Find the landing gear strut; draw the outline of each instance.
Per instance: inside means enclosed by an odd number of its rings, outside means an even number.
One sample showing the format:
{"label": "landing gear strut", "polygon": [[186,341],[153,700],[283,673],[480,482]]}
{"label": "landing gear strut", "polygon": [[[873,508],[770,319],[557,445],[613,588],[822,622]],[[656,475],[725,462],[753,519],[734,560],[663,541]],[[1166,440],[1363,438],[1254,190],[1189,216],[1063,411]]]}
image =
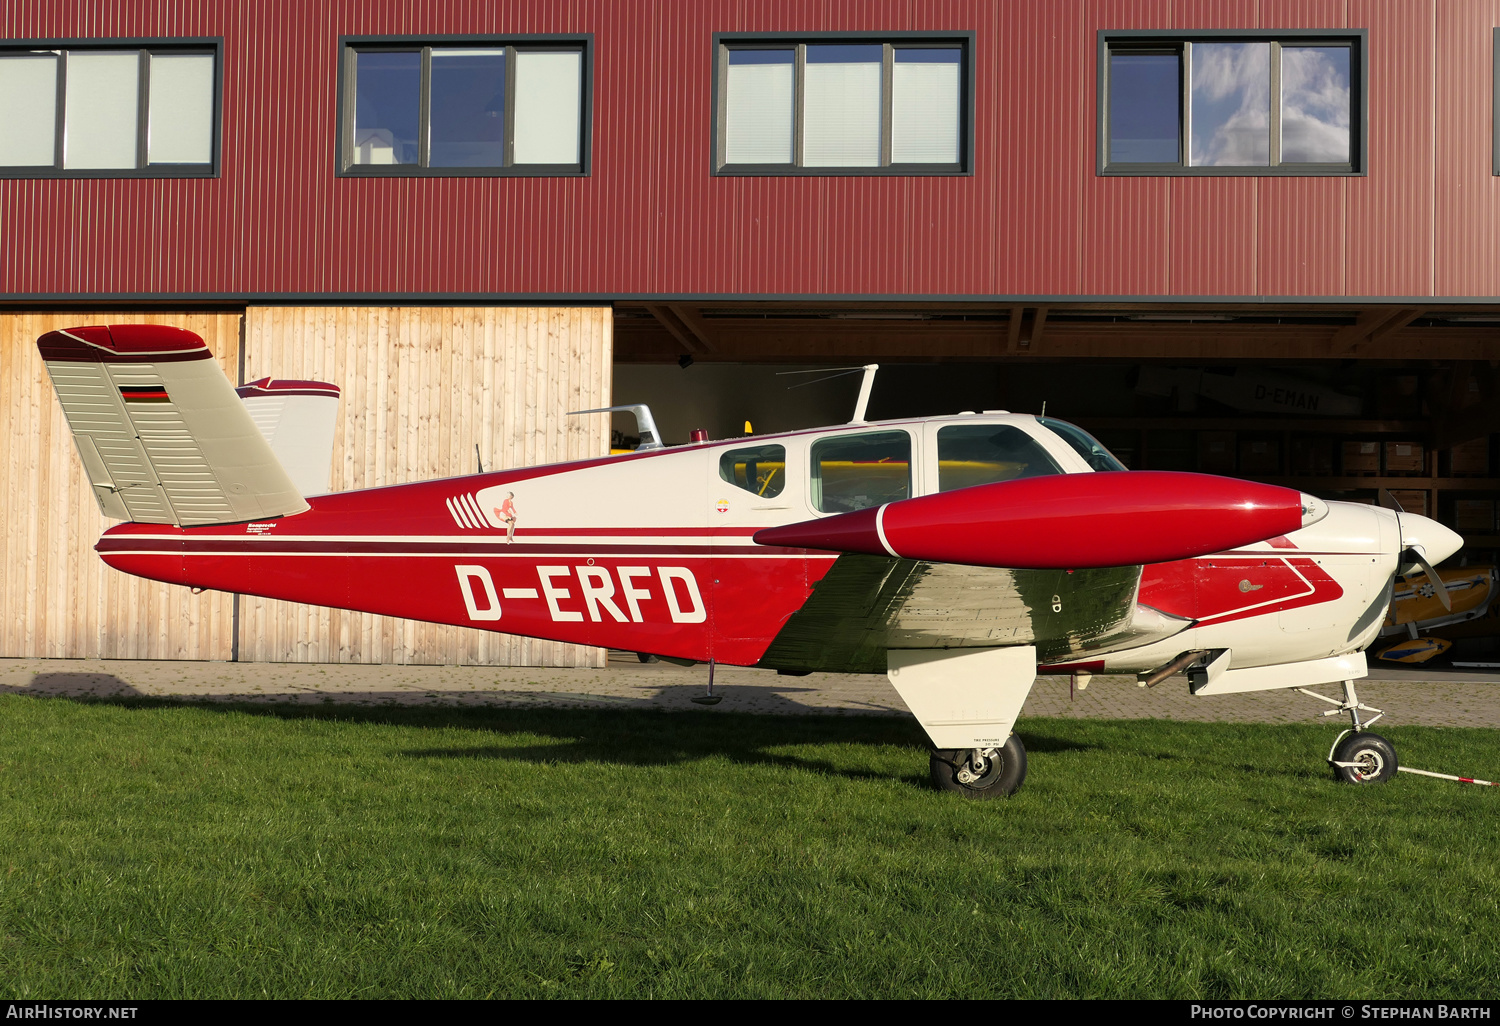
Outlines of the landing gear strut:
{"label": "landing gear strut", "polygon": [[930,775],[933,786],[939,790],[960,793],[966,797],[978,799],[1005,797],[1015,794],[1021,787],[1026,777],[1027,766],[1025,749],[1018,735],[1012,733],[1004,744],[997,748],[959,749],[932,749],[930,757]]}
{"label": "landing gear strut", "polygon": [[[1343,682],[1344,699],[1339,701],[1302,688],[1295,690],[1335,706],[1320,715],[1330,716],[1348,713],[1353,726],[1340,734],[1331,748],[1328,761],[1337,779],[1353,784],[1382,783],[1392,778],[1398,770],[1398,759],[1393,745],[1384,737],[1369,731],[1368,727],[1384,715],[1382,711],[1360,703],[1352,680]],[[1359,715],[1362,711],[1376,714],[1363,724]]]}

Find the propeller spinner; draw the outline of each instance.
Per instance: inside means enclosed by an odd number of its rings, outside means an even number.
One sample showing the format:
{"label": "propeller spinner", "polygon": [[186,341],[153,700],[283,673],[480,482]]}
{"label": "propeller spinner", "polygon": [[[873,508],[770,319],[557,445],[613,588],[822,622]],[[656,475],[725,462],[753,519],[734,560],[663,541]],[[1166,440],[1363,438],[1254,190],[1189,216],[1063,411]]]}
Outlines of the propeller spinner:
{"label": "propeller spinner", "polygon": [[1435,563],[1441,562],[1458,551],[1463,546],[1463,537],[1452,530],[1425,516],[1404,512],[1390,495],[1382,489],[1382,503],[1395,511],[1401,535],[1401,550],[1398,560],[1398,573],[1406,575],[1419,568],[1432,586],[1434,593],[1446,610],[1452,611],[1452,601],[1447,587],[1434,567]]}

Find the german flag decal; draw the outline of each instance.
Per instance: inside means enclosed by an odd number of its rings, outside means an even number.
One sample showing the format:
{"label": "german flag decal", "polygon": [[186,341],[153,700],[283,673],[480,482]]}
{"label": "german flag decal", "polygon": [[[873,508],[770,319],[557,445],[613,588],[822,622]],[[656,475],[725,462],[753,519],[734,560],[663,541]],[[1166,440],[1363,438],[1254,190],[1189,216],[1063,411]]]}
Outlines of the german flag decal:
{"label": "german flag decal", "polygon": [[120,386],[120,392],[124,400],[128,403],[167,403],[171,401],[169,396],[164,386]]}

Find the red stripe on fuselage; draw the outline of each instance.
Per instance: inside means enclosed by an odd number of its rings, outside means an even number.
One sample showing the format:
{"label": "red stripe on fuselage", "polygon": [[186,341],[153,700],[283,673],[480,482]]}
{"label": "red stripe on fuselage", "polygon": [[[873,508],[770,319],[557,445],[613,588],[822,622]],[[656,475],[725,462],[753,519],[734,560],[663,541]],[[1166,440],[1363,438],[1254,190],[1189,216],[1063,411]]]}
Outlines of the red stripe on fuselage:
{"label": "red stripe on fuselage", "polygon": [[1203,627],[1336,600],[1344,595],[1343,588],[1306,553],[1291,557],[1267,552],[1253,555],[1238,552],[1145,566],[1138,601],[1169,614],[1195,620]]}
{"label": "red stripe on fuselage", "polygon": [[[107,563],[125,572],[173,583],[576,643],[753,666],[792,613],[801,606],[837,555],[753,544],[745,527],[595,528],[536,529],[508,545],[504,529],[466,530],[456,527],[444,499],[493,483],[498,474],[456,482],[430,483],[312,498],[307,513],[248,523],[181,529],[163,525],[123,524],[109,530],[95,546]],[[693,600],[702,602],[701,618],[694,618]]]}
{"label": "red stripe on fuselage", "polygon": [[[232,537],[105,537],[95,547],[100,554],[169,552],[177,554],[242,554],[248,556],[320,556],[345,555],[392,556],[483,555],[493,558],[533,558],[550,555],[682,556],[740,558],[803,557],[804,550],[778,547],[669,544],[584,544],[506,543],[502,537],[497,540],[455,538],[423,540],[382,539],[279,539],[272,536]],[[837,554],[811,554],[809,558],[833,560]]]}

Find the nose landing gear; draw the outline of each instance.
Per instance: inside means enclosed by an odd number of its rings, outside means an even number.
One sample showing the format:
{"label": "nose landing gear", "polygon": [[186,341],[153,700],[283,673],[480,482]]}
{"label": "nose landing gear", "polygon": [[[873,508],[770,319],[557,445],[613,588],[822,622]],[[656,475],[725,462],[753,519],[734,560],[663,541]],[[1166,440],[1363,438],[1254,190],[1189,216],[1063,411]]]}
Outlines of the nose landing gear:
{"label": "nose landing gear", "polygon": [[1382,783],[1392,778],[1399,768],[1395,749],[1387,739],[1371,732],[1349,730],[1340,735],[1330,752],[1329,761],[1337,778],[1351,784]]}
{"label": "nose landing gear", "polygon": [[[1352,680],[1343,682],[1344,697],[1342,702],[1300,687],[1294,690],[1332,705],[1333,709],[1322,711],[1321,716],[1334,716],[1346,713],[1351,717],[1352,727],[1340,734],[1331,748],[1328,760],[1337,778],[1351,784],[1382,783],[1394,777],[1399,768],[1396,752],[1389,740],[1367,729],[1384,715],[1383,711],[1360,703]],[[1363,724],[1359,715],[1361,711],[1376,714]]]}

